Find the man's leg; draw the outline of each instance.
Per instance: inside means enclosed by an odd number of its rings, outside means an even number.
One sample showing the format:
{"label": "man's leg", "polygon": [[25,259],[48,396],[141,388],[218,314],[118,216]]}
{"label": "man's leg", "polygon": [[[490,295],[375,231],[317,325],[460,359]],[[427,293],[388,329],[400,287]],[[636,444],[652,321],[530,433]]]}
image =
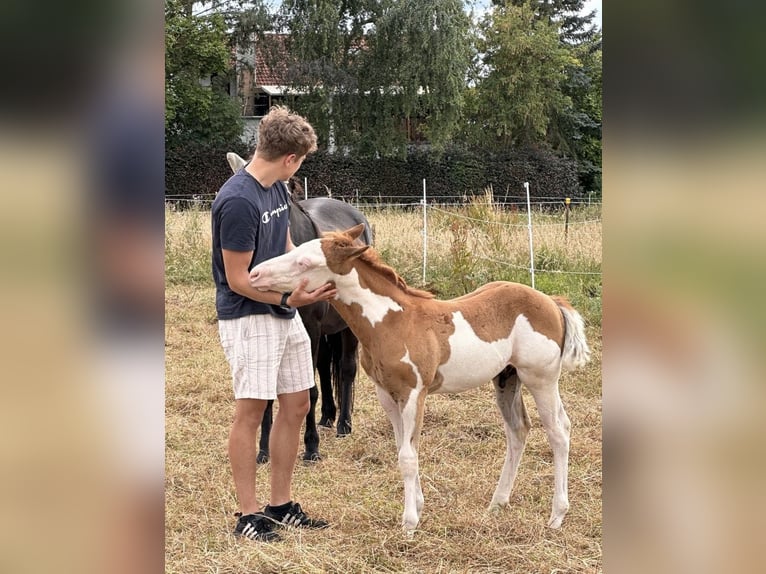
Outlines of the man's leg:
{"label": "man's leg", "polygon": [[237,496],[241,511],[243,515],[252,514],[258,512],[259,506],[256,495],[256,460],[258,448],[257,441],[257,435],[267,401],[254,399],[238,399],[235,403],[235,414],[229,437],[228,452]]}
{"label": "man's leg", "polygon": [[279,408],[273,424],[270,440],[271,466],[271,489],[270,506],[278,506],[291,501],[291,483],[299,445],[301,425],[309,410],[310,404],[309,389],[301,391],[278,395]]}

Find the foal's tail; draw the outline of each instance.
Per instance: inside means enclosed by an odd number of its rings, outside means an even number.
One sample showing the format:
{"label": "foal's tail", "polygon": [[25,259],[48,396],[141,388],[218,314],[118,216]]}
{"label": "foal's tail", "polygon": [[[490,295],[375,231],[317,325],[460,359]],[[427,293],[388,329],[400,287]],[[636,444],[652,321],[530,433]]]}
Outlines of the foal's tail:
{"label": "foal's tail", "polygon": [[562,351],[562,366],[564,370],[572,370],[586,364],[590,358],[590,350],[585,336],[584,321],[582,317],[569,303],[565,298],[553,296],[552,298],[559,308],[564,319],[565,325],[564,345]]}

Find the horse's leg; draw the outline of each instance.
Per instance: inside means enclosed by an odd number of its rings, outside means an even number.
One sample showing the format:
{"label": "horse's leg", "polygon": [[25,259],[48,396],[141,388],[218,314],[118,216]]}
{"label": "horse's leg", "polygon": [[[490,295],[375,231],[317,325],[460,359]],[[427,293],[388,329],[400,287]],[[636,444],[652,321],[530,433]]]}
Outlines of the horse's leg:
{"label": "horse's leg", "polygon": [[319,375],[322,399],[321,410],[321,417],[318,425],[328,428],[332,428],[336,415],[336,410],[334,402],[332,382],[333,344],[330,340],[331,335],[321,336],[319,343],[319,349],[317,359],[317,368]]}
{"label": "horse's leg", "polygon": [[388,416],[393,428],[398,453],[401,445],[402,429],[402,422],[399,408],[396,402],[385,389],[376,384],[375,387],[381,405]]}
{"label": "horse's leg", "polygon": [[315,412],[319,393],[316,386],[310,387],[310,407],[306,419],[304,438],[305,450],[303,456],[303,460],[309,462],[315,462],[321,460],[321,456],[318,449],[319,445],[319,437],[316,425]]}
{"label": "horse's leg", "polygon": [[263,415],[261,426],[261,433],[259,443],[259,451],[256,458],[257,464],[265,464],[269,459],[269,441],[272,424],[273,404],[273,400],[269,400]]}
{"label": "horse's leg", "polygon": [[412,389],[406,400],[400,402],[400,409],[402,425],[402,432],[398,458],[400,468],[404,482],[404,510],[402,520],[402,526],[407,536],[412,536],[419,522],[423,506],[423,496],[419,478],[418,451],[420,433],[422,425],[426,392],[421,388]]}
{"label": "horse's leg", "polygon": [[[305,422],[304,442],[305,450],[302,457],[304,461],[312,462],[321,460],[321,456],[319,452],[319,437],[316,425],[316,405],[318,398],[318,391],[315,384],[310,390],[310,407]],[[304,319],[304,324],[311,343],[312,359],[314,369],[316,369],[320,353],[320,330],[318,322],[311,320],[310,310],[306,310],[308,319]]]}
{"label": "horse's leg", "polygon": [[348,327],[339,334],[342,345],[342,352],[340,358],[339,372],[334,381],[338,397],[339,413],[337,427],[337,436],[343,436],[350,434],[352,430],[351,415],[353,409],[354,387],[357,370],[357,358],[358,340]]}
{"label": "horse's leg", "polygon": [[558,390],[558,378],[560,370],[545,376],[528,372],[519,372],[519,378],[529,389],[534,398],[542,424],[546,432],[548,440],[553,452],[554,476],[554,492],[552,508],[548,526],[552,528],[559,528],[569,508],[567,479],[570,436],[571,423],[564,409]]}
{"label": "horse's leg", "polygon": [[376,390],[379,400],[393,427],[397,447],[400,469],[403,476],[405,487],[405,507],[403,517],[403,527],[407,535],[412,536],[419,521],[423,506],[424,500],[419,478],[417,452],[423,419],[425,392],[412,391],[409,398],[402,407],[397,403],[385,389],[376,384]]}
{"label": "horse's leg", "polygon": [[[419,439],[420,439],[424,413],[424,402],[426,394],[425,392],[421,392],[419,398],[423,403],[423,405],[419,405],[417,414],[416,429],[413,435],[412,443],[416,453],[416,457],[419,452]],[[417,480],[416,485],[416,506],[419,521],[424,504],[424,497],[422,491],[419,472],[416,475]]]}
{"label": "horse's leg", "polygon": [[506,456],[500,478],[489,506],[489,511],[496,511],[508,505],[512,488],[515,480],[531,423],[522,398],[521,386],[514,367],[509,366],[493,380],[497,404],[503,418],[507,444]]}

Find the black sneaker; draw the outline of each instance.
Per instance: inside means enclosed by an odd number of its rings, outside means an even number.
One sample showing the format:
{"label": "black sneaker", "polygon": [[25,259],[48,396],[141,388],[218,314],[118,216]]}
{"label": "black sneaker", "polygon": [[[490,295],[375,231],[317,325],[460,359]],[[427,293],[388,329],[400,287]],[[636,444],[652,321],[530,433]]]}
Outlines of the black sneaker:
{"label": "black sneaker", "polygon": [[234,530],[235,535],[258,541],[269,542],[273,542],[281,540],[280,535],[273,531],[274,525],[272,520],[261,513],[249,514],[244,516],[240,513],[236,513],[238,520]]}
{"label": "black sneaker", "polygon": [[298,503],[290,502],[285,511],[278,506],[276,510],[269,506],[265,506],[264,513],[265,516],[281,526],[291,526],[307,528],[320,529],[326,528],[330,525],[326,521],[319,519],[315,519],[309,518]]}

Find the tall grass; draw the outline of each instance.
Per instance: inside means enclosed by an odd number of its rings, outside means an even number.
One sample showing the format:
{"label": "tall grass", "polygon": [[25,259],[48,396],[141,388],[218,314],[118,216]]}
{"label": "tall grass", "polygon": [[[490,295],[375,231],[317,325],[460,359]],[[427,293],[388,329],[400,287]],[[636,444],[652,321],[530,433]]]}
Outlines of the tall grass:
{"label": "tall grass", "polygon": [[166,226],[165,243],[165,275],[167,284],[212,284],[211,265],[211,253],[212,245],[210,221],[210,211],[195,208],[182,211],[174,211],[166,208],[165,217]]}
{"label": "tall grass", "polygon": [[[423,250],[423,218],[421,209],[409,211],[384,207],[363,209],[375,231],[375,246],[385,261],[399,272],[409,284],[428,288],[444,299],[464,294],[490,281],[503,280],[531,284],[527,214],[518,210],[498,207],[489,191],[485,195],[474,197],[467,205],[447,209],[432,207],[427,209],[428,239],[426,285],[422,280]],[[600,325],[601,305],[601,233],[600,206],[584,206],[572,209],[566,236],[563,211],[533,210],[533,237],[536,287],[543,292],[567,296],[591,323]],[[191,209],[179,212],[166,211],[166,281],[170,284],[211,285],[211,243],[209,210]]]}
{"label": "tall grass", "polygon": [[[526,212],[501,207],[494,203],[490,192],[473,198],[467,205],[445,209],[433,207],[427,209],[428,242],[426,276],[426,287],[437,293],[440,298],[449,298],[465,294],[490,281],[503,280],[531,284],[528,229]],[[601,226],[599,206],[583,206],[572,209],[566,235],[563,210],[556,211],[532,210],[536,288],[546,293],[567,296],[590,323],[601,325]],[[400,210],[382,208],[365,212],[376,231],[376,247],[386,261],[398,271],[410,284],[421,286],[423,257],[422,210],[404,212]]]}

